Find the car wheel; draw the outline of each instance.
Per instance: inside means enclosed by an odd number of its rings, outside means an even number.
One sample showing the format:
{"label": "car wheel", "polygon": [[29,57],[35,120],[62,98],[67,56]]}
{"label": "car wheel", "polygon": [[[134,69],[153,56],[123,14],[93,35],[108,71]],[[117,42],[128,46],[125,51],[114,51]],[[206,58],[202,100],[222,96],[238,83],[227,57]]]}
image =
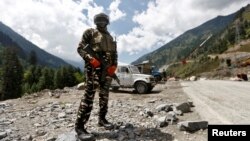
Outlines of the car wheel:
{"label": "car wheel", "polygon": [[148,90],[147,92],[150,93],[154,87],[150,86],[149,85]]}
{"label": "car wheel", "polygon": [[136,82],[135,86],[135,90],[140,94],[142,94],[147,93],[148,89],[148,87],[146,83],[144,82]]}

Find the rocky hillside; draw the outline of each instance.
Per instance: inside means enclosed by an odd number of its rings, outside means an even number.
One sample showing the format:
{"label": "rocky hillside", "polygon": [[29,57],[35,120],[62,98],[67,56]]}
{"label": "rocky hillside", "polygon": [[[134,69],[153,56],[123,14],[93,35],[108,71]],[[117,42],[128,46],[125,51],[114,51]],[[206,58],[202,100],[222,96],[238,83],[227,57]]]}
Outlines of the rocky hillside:
{"label": "rocky hillside", "polygon": [[[250,5],[249,5],[230,15],[226,16],[219,16],[195,28],[188,31],[156,50],[139,58],[131,64],[137,64],[143,61],[147,60],[151,60],[153,64],[160,68],[161,67],[168,64],[180,61],[185,58],[188,57],[193,50],[201,45],[202,42],[206,40],[210,36],[212,36],[199,50],[194,56],[204,55],[214,53],[221,53],[227,50],[232,45],[237,42],[236,37],[240,40],[246,39],[250,37],[249,26],[250,16]],[[239,30],[234,30],[237,28]],[[239,34],[235,32],[238,31]]]}
{"label": "rocky hillside", "polygon": [[7,26],[0,22],[0,45],[4,47],[10,47],[15,48],[16,52],[17,52],[18,56],[24,60],[27,60],[29,56],[30,52],[34,51],[36,53],[37,57],[38,64],[43,66],[56,67],[57,67],[68,65],[70,65],[63,60],[39,48],[39,47],[27,40],[23,37]]}
{"label": "rocky hillside", "polygon": [[[155,88],[151,94],[139,95],[133,93],[133,91],[126,89],[110,93],[109,110],[107,117],[111,122],[115,123],[116,127],[114,130],[107,131],[102,128],[97,126],[98,112],[98,93],[95,98],[94,108],[87,126],[87,130],[94,134],[99,141],[103,141],[116,140],[120,141],[135,140],[146,140],[169,141],[184,141],[188,140],[197,141],[207,141],[207,130],[199,130],[207,127],[207,122],[201,121],[200,117],[192,106],[192,102],[189,101],[187,95],[183,93],[181,86],[178,82],[169,82],[165,84],[160,84]],[[72,88],[65,88],[62,90],[55,90],[53,91],[47,90],[17,99],[2,101],[0,104],[0,141],[12,141],[16,140],[31,141],[76,141],[75,137],[74,126],[77,111],[83,91]],[[189,125],[186,123],[189,121],[196,121],[195,126]]]}

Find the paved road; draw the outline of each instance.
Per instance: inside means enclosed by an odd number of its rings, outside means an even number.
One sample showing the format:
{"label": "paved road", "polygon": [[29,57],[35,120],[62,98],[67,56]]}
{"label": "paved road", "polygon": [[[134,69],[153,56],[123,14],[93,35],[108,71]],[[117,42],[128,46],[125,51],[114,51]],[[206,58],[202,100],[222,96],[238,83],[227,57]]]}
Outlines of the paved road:
{"label": "paved road", "polygon": [[202,119],[209,121],[209,124],[250,124],[250,82],[227,81],[215,80],[200,80],[202,81],[186,82],[181,82],[184,91],[193,101],[196,107],[195,108],[200,115]]}

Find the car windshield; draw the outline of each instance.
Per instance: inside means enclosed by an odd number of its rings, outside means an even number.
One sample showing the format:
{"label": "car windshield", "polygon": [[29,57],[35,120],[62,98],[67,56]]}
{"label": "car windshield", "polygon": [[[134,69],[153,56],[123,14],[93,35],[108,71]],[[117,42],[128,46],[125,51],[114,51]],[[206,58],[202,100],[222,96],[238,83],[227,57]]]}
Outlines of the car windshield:
{"label": "car windshield", "polygon": [[140,74],[139,69],[135,66],[130,66],[131,72],[133,74]]}

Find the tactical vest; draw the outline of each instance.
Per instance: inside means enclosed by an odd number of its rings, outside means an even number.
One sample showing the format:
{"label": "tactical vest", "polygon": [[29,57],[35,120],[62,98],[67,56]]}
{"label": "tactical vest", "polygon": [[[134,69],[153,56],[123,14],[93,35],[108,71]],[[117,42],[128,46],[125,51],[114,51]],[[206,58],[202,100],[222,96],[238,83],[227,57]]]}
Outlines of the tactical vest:
{"label": "tactical vest", "polygon": [[108,33],[102,33],[97,30],[98,29],[93,29],[92,36],[91,44],[92,48],[100,57],[101,58],[103,57],[109,64],[113,64],[115,59],[116,53],[116,41],[114,41],[112,36]]}
{"label": "tactical vest", "polygon": [[93,29],[92,41],[91,42],[93,50],[97,52],[115,52],[116,50],[116,43],[113,39],[113,37],[109,34],[102,33],[97,30],[98,29]]}

